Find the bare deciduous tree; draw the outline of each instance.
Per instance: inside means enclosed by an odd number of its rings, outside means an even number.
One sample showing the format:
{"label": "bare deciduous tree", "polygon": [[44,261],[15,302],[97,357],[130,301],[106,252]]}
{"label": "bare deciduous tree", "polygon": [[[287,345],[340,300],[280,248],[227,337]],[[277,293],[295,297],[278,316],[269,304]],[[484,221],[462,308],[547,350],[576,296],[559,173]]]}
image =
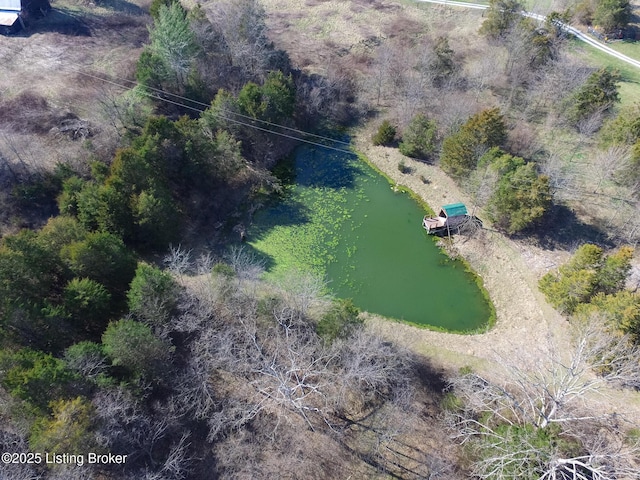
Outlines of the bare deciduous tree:
{"label": "bare deciduous tree", "polygon": [[623,145],[612,145],[606,149],[598,151],[594,156],[592,161],[589,165],[589,171],[591,175],[597,182],[593,193],[597,193],[605,183],[616,178],[619,173],[630,167],[630,152],[628,147]]}
{"label": "bare deciduous tree", "polygon": [[456,438],[470,445],[476,456],[473,473],[480,478],[528,478],[588,480],[613,480],[619,478],[640,478],[634,458],[640,451],[639,444],[625,440],[625,433],[618,423],[624,418],[615,412],[608,412],[593,396],[606,394],[606,384],[637,386],[640,375],[638,368],[640,350],[625,337],[617,337],[604,329],[599,319],[593,318],[576,327],[574,349],[568,354],[552,347],[548,356],[542,364],[527,368],[507,365],[507,379],[501,383],[490,382],[475,373],[452,379],[452,390],[462,403],[462,408],[450,414],[449,419],[454,428]]}
{"label": "bare deciduous tree", "polygon": [[170,245],[169,251],[164,258],[164,262],[170,272],[180,278],[186,273],[192,264],[191,261],[191,251],[184,250],[180,244],[176,247]]}
{"label": "bare deciduous tree", "polygon": [[268,71],[274,69],[286,70],[288,65],[282,65],[283,52],[277,52],[266,34],[265,13],[263,8],[257,0],[247,0],[231,1],[223,1],[210,3],[207,7],[207,16],[217,32],[222,32],[226,48],[231,58],[232,65],[242,71],[246,80],[256,80],[264,78]]}
{"label": "bare deciduous tree", "polygon": [[233,246],[226,257],[229,263],[234,270],[238,279],[243,280],[257,280],[265,270],[265,262],[261,259],[257,257],[255,253],[251,252],[243,246]]}

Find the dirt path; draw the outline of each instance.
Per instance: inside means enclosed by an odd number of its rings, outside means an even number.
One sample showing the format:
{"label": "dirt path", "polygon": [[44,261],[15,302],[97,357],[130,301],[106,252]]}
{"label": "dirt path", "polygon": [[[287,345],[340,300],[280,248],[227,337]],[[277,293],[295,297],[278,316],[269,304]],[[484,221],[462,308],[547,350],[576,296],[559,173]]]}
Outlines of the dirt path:
{"label": "dirt path", "polygon": [[[569,347],[569,339],[566,330],[567,321],[547,304],[537,288],[537,280],[547,270],[566,256],[566,252],[547,252],[524,247],[494,231],[486,230],[475,238],[469,239],[457,237],[454,246],[482,278],[496,308],[497,320],[495,327],[485,333],[473,335],[458,335],[430,331],[398,323],[391,323],[373,315],[369,316],[370,325],[386,337],[395,340],[417,351],[439,359],[447,366],[469,366],[488,375],[495,371],[496,363],[501,363],[506,359],[524,366],[538,362],[548,350],[551,340],[565,352]],[[397,149],[372,146],[369,140],[371,132],[363,128],[354,137],[355,145],[374,165],[399,184],[407,186],[435,210],[443,204],[461,201],[470,206],[471,202],[450,179],[435,167],[403,157]],[[413,170],[408,174],[401,174],[397,166],[401,159]],[[427,185],[421,177],[431,180]],[[415,219],[418,229],[420,219]]]}

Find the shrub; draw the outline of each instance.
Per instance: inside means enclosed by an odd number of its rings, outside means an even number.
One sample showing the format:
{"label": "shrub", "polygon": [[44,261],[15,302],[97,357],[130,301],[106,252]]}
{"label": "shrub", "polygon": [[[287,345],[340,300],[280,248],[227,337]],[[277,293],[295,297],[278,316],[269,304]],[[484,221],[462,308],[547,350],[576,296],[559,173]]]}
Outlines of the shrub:
{"label": "shrub", "polygon": [[388,120],[384,120],[372,138],[373,145],[379,146],[380,145],[388,146],[394,143],[396,133],[396,127],[392,125]]}
{"label": "shrub", "polygon": [[618,83],[620,79],[618,72],[603,68],[590,75],[585,82],[569,99],[569,106],[567,113],[569,120],[576,124],[581,121],[597,113],[608,111],[615,103],[619,102]]}
{"label": "shrub", "polygon": [[168,344],[154,335],[150,327],[137,321],[124,319],[110,324],[102,336],[102,341],[105,354],[111,358],[113,365],[122,367],[131,373],[134,378],[144,377],[150,380],[160,380],[168,368],[172,349]]}
{"label": "shrub", "polygon": [[360,310],[355,306],[351,300],[347,299],[345,300],[341,299],[334,302],[331,308],[322,318],[318,323],[316,330],[318,334],[327,340],[332,341],[338,338],[347,338],[354,332],[352,331],[362,325],[363,320],[359,318]]}
{"label": "shrub", "polygon": [[417,114],[411,121],[403,135],[402,140],[399,145],[399,149],[402,154],[411,157],[426,160],[433,152],[435,148],[436,126],[434,121],[430,120],[422,114]]}
{"label": "shrub", "polygon": [[410,173],[411,171],[411,167],[407,166],[404,160],[401,160],[398,164],[398,169],[401,173],[406,174]]}

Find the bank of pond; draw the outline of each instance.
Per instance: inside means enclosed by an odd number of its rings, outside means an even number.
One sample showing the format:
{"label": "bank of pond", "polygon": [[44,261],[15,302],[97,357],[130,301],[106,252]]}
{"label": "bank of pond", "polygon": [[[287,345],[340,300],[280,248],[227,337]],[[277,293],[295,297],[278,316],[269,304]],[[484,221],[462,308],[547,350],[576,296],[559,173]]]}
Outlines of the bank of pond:
{"label": "bank of pond", "polygon": [[292,268],[312,271],[325,277],[331,293],[340,298],[351,298],[356,306],[365,311],[420,326],[457,332],[470,332],[484,330],[492,320],[494,310],[479,278],[460,261],[451,259],[438,248],[433,237],[427,235],[421,224],[425,209],[407,194],[392,187],[387,179],[355,155],[316,147],[304,146],[298,148],[293,156],[278,167],[284,186],[282,194],[256,213],[248,233],[249,244],[267,260],[269,276],[277,276]]}

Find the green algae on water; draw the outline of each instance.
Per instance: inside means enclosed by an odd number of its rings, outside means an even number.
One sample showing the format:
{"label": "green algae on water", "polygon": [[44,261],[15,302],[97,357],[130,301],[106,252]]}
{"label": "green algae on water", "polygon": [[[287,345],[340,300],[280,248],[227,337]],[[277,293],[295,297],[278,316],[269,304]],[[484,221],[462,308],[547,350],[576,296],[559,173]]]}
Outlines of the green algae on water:
{"label": "green algae on water", "polygon": [[355,305],[364,310],[416,325],[459,332],[482,331],[495,314],[477,278],[463,262],[449,259],[435,244],[420,225],[426,209],[405,192],[394,191],[388,181],[366,163],[351,155],[316,148],[299,147],[294,160],[295,181],[280,200],[257,213],[249,233],[250,243],[255,249],[272,258],[275,262],[268,275],[277,275],[291,268],[309,271],[325,276],[329,282],[329,288],[337,297],[353,299]]}

